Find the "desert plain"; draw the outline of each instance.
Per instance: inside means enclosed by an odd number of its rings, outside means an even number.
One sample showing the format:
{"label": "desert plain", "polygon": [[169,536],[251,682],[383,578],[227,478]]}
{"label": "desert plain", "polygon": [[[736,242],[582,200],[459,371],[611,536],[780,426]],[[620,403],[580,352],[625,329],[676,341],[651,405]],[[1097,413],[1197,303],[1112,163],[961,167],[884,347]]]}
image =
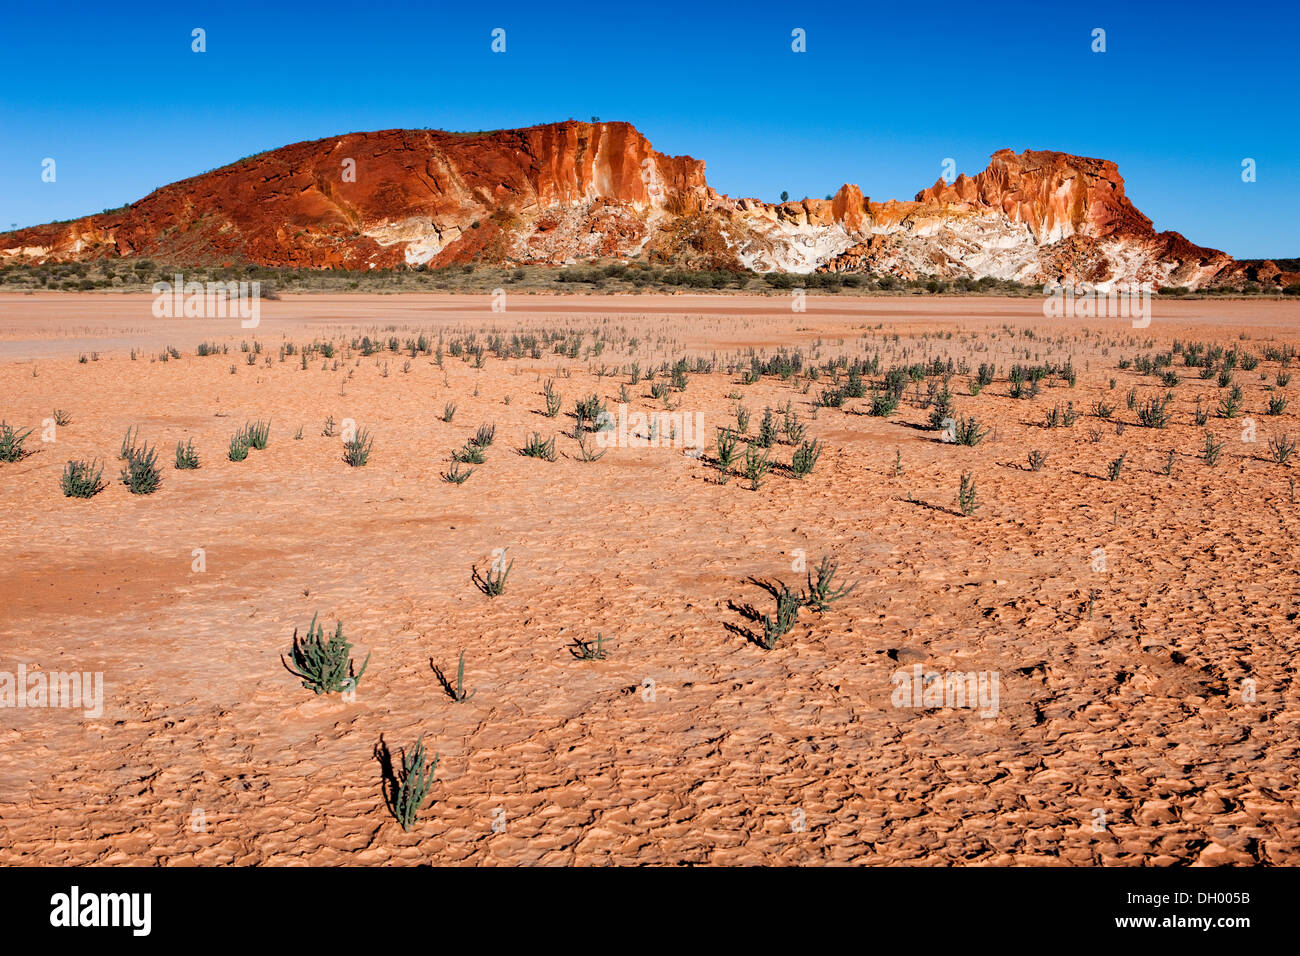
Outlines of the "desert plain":
{"label": "desert plain", "polygon": [[[512,296],[499,313],[488,296],[290,296],[262,303],[258,328],[227,319],[154,319],[149,295],[0,295],[0,418],[28,435],[21,458],[0,464],[0,671],[102,673],[102,713],[55,707],[0,708],[0,864],[831,864],[1126,865],[1300,864],[1297,794],[1300,519],[1293,465],[1274,460],[1277,440],[1299,437],[1300,302],[1209,299],[1155,302],[1149,328],[1119,318],[1046,319],[1038,298],[810,297],[802,313],[781,296]],[[699,415],[704,447],[604,447],[588,462],[575,436],[574,403],[593,394],[609,409]],[[282,662],[315,615],[370,661],[354,695],[314,695]],[[386,809],[379,745],[399,754],[419,739],[440,758],[428,800],[409,832]],[[997,674],[996,709],[896,705],[894,676],[921,671]],[[855,589],[820,612],[805,607],[771,650],[762,641],[778,587],[802,588],[823,555]],[[163,482],[153,494],[133,496],[117,478],[127,429],[158,450]],[[975,418],[982,439],[963,446],[930,427],[936,387],[949,390],[957,418]],[[779,426],[758,488],[739,471],[767,407]],[[86,500],[60,491],[66,461],[102,462],[105,488]],[[892,414],[869,414],[888,368],[943,366],[909,381]],[[494,439],[463,484],[443,478],[480,425],[495,426]],[[1033,397],[1012,398],[1011,367],[1068,366],[1076,381],[1048,373]],[[818,404],[846,381],[845,362],[880,358],[862,396]],[[229,461],[230,435],[258,419],[271,422],[268,447]],[[364,467],[345,464],[340,429],[347,419],[374,439]],[[475,582],[503,551],[513,562],[503,594],[488,596]],[[736,429],[742,459],[724,476],[715,442],[721,429]],[[798,478],[787,467],[805,437],[821,447],[813,471]],[[802,364],[790,375],[748,373],[783,350]],[[1167,425],[1143,426],[1137,412],[1169,393]],[[556,461],[519,454],[532,433],[555,441]],[[199,469],[173,469],[174,446],[192,440]],[[1184,359],[1194,345],[1217,355],[1210,377]],[[972,478],[977,502],[968,515],[958,502],[962,475]],[[462,651],[467,701],[448,694]],[[685,388],[672,389],[671,367],[686,358]],[[992,381],[972,393],[980,364],[993,366]],[[599,634],[605,658],[579,659]],[[547,381],[562,405],[546,415]],[[806,436],[788,440],[788,412]]]}

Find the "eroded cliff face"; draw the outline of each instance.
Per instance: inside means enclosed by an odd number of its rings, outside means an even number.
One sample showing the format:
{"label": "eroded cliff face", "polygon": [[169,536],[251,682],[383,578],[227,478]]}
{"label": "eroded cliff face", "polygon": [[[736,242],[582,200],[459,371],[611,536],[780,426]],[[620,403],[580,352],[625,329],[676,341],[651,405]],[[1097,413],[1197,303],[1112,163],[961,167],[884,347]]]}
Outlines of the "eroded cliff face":
{"label": "eroded cliff face", "polygon": [[938,182],[909,201],[871,202],[856,185],[844,185],[832,199],[773,204],[719,195],[707,185],[703,161],[661,154],[630,124],[571,122],[469,135],[416,129],[360,133],[286,146],[168,186],[121,210],[0,235],[0,260],[12,262],[139,256],[177,264],[255,263],[264,265],[354,269],[477,262],[557,264],[641,255],[694,267],[790,271],[868,272],[900,276],[995,277],[1035,283],[1056,280],[1167,285],[1241,284],[1246,272],[1224,253],[1195,246],[1175,232],[1158,233],[1128,199],[1115,163],[1054,152],[1000,150],[979,175]]}

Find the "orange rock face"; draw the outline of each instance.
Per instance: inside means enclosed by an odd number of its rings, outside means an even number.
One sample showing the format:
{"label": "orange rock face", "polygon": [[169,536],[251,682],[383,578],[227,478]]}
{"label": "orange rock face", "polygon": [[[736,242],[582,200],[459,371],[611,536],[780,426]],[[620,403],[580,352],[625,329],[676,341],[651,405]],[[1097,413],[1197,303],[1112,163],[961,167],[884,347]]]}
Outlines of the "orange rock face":
{"label": "orange rock face", "polygon": [[1127,237],[1155,235],[1151,221],[1134,207],[1125,195],[1123,180],[1113,162],[1048,151],[1027,151],[1018,155],[1007,148],[994,153],[987,168],[972,178],[961,175],[950,185],[941,180],[915,197],[918,202],[937,204],[961,204],[998,210],[1013,222],[1027,224],[1040,243],[1049,243],[1077,234],[1099,239],[1118,234]]}
{"label": "orange rock face", "polygon": [[512,218],[534,216],[556,206],[612,201],[643,212],[695,190],[706,192],[703,161],[660,155],[629,123],[567,123],[479,134],[402,130],[355,134],[287,146],[157,190],[131,207],[70,222],[24,229],[0,243],[9,257],[79,259],[107,256],[148,256],[183,263],[245,261],[268,265],[362,268],[473,258],[481,237],[467,237],[492,220],[499,226]]}
{"label": "orange rock face", "polygon": [[703,161],[661,154],[630,124],[570,122],[468,135],[419,129],[358,133],[286,146],[160,189],[124,209],[0,235],[0,261],[80,260],[107,257],[149,257],[172,265],[246,263],[317,268],[367,269],[477,261],[552,264],[641,254],[711,267],[792,271],[868,271],[895,275],[1115,282],[1137,281],[1195,286],[1248,281],[1244,270],[1224,253],[1194,245],[1175,232],[1158,233],[1129,200],[1114,162],[1045,151],[997,151],[983,172],[921,190],[911,202],[872,203],[857,186],[845,184],[832,198],[773,204],[718,195],[707,184]]}

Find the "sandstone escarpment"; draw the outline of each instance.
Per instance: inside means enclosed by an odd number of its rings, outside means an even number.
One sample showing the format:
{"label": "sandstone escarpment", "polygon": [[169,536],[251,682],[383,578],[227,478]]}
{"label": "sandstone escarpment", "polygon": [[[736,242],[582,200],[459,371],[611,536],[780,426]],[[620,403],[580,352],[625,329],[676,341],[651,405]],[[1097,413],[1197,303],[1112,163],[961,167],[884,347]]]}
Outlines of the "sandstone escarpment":
{"label": "sandstone escarpment", "polygon": [[359,133],[285,146],[162,188],[126,208],[0,235],[0,262],[34,262],[141,256],[176,264],[235,264],[360,269],[480,262],[555,264],[643,255],[689,267],[981,278],[987,276],[1033,283],[1057,280],[1190,286],[1279,281],[1284,272],[1252,268],[1251,276],[1225,253],[1196,246],[1175,232],[1158,233],[1128,197],[1115,163],[1050,151],[996,152],[983,172],[933,184],[909,201],[872,202],[857,185],[845,184],[832,198],[770,203],[721,196],[707,185],[703,161],[660,154],[631,124],[566,122],[520,129],[468,134],[414,129]]}

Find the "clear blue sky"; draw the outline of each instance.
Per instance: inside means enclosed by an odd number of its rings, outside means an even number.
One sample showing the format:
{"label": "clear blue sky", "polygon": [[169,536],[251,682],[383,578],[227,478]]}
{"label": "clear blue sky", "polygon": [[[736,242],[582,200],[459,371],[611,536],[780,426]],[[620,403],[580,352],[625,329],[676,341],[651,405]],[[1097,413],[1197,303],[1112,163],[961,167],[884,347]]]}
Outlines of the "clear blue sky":
{"label": "clear blue sky", "polygon": [[[822,196],[851,181],[874,199],[908,198],[937,179],[946,156],[971,175],[1000,147],[1055,149],[1116,160],[1133,202],[1161,227],[1240,257],[1300,256],[1300,137],[1293,104],[1300,82],[1300,6],[1294,3],[895,3],[478,3],[314,2],[32,3],[9,0],[0,15],[0,228],[70,218],[137,200],[156,187],[279,145],[352,131],[402,127],[489,129],[595,116],[633,122],[660,151],[705,159],[711,186],[733,196]],[[190,52],[192,28],[207,30],[207,53]],[[791,53],[791,29],[807,31],[807,53]],[[506,29],[506,54],[489,51],[494,27]],[[1091,31],[1107,30],[1107,53],[1091,53]],[[44,157],[57,160],[57,182],[40,182]],[[1257,182],[1241,182],[1241,161],[1257,160]]]}

